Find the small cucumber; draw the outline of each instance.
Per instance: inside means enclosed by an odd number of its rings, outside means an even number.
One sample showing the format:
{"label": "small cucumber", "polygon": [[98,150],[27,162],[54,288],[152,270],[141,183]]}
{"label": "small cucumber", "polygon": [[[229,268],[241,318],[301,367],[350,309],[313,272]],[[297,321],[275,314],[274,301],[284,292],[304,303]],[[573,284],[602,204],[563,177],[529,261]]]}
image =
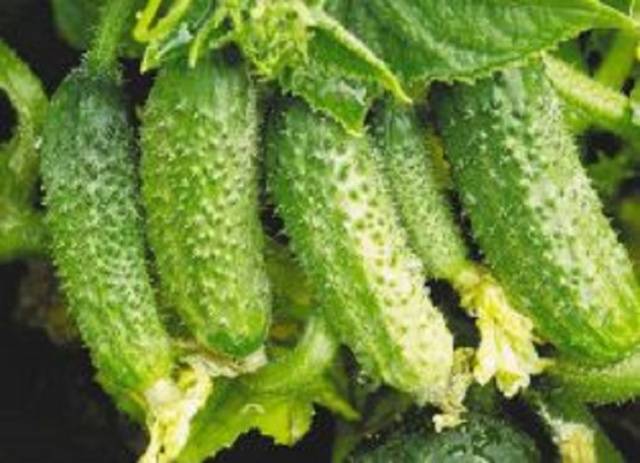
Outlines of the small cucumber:
{"label": "small cucumber", "polygon": [[119,38],[134,10],[133,0],[114,0],[106,4],[93,44],[80,66],[69,74],[54,95],[44,124],[41,171],[47,209],[46,216],[52,243],[52,252],[68,303],[68,307],[89,350],[102,386],[113,396],[119,406],[139,421],[145,421],[149,434],[149,445],[140,463],[162,463],[172,461],[185,443],[193,416],[204,402],[211,389],[211,382],[199,360],[178,358],[172,342],[161,321],[147,268],[143,223],[138,204],[138,187],[134,159],[134,135],[129,123],[116,60]]}
{"label": "small cucumber", "polygon": [[525,394],[525,399],[533,407],[543,420],[553,442],[556,446],[562,463],[623,463],[625,460],[599,425],[587,406],[578,399],[573,393],[560,390],[546,390],[538,391],[528,390]]}
{"label": "small cucumber", "polygon": [[340,126],[296,101],[267,130],[267,160],[268,184],[293,245],[333,328],[341,340],[351,348],[368,374],[414,396],[420,401],[441,402],[449,381],[453,363],[453,342],[442,316],[433,305],[424,289],[420,263],[408,248],[405,234],[396,219],[391,199],[386,193],[367,139],[350,136]]}
{"label": "small cucumber", "polygon": [[566,355],[593,364],[607,363],[626,357],[640,340],[640,290],[627,254],[602,212],[602,207],[580,163],[575,144],[565,126],[559,99],[546,77],[540,62],[523,68],[507,70],[471,85],[459,85],[443,89],[436,101],[436,109],[455,181],[471,221],[474,233],[494,273],[507,290],[509,297],[533,319],[541,334]]}
{"label": "small cucumber", "polygon": [[476,354],[475,377],[483,385],[495,376],[499,387],[507,396],[511,396],[529,384],[530,375],[540,373],[543,365],[533,345],[532,323],[513,309],[508,301],[503,289],[484,267],[470,260],[467,254],[467,249],[444,192],[434,151],[435,141],[427,144],[427,135],[413,110],[386,104],[378,107],[375,129],[377,144],[378,161],[402,222],[408,233],[410,245],[421,259],[425,269],[431,277],[448,280],[462,296],[462,303],[476,319],[481,336],[480,345]]}
{"label": "small cucumber", "polygon": [[407,231],[411,246],[420,258],[425,268],[433,277],[456,282],[460,276],[471,264],[467,256],[467,249],[443,190],[433,155],[427,142],[427,132],[421,127],[417,116],[412,109],[401,108],[392,104],[386,103],[377,108],[374,130],[379,163],[403,224]]}
{"label": "small cucumber", "polygon": [[542,461],[532,439],[501,420],[488,415],[470,414],[464,424],[455,429],[437,433],[425,426],[428,422],[423,418],[424,424],[411,424],[409,429],[403,429],[402,425],[373,448],[361,447],[346,461],[350,463],[384,463],[391,462],[414,463],[452,463],[485,462],[512,462],[533,463]]}
{"label": "small cucumber", "polygon": [[258,193],[257,130],[258,120],[254,90],[243,68],[226,64],[219,60],[205,58],[193,69],[180,61],[166,66],[157,77],[144,111],[142,131],[142,188],[147,217],[147,229],[161,282],[169,303],[176,309],[196,339],[210,351],[237,357],[244,357],[260,349],[266,336],[270,318],[271,298],[263,254],[263,234],[259,217]]}
{"label": "small cucumber", "polygon": [[68,307],[89,350],[101,383],[121,407],[140,421],[145,420],[150,434],[150,444],[142,462],[169,462],[183,444],[191,419],[210,391],[210,382],[201,366],[194,363],[188,366],[179,363],[169,336],[161,322],[146,266],[143,225],[138,205],[137,179],[135,175],[133,133],[128,124],[122,93],[113,73],[97,74],[82,66],[71,73],[55,93],[44,125],[41,169],[47,209],[47,223],[51,235],[52,252],[68,303]]}
{"label": "small cucumber", "polygon": [[159,379],[170,375],[173,362],[173,355],[169,340],[157,314],[155,300],[146,267],[142,220],[138,209],[136,177],[133,161],[133,133],[129,126],[120,88],[111,76],[96,76],[81,67],[70,74],[55,93],[44,126],[41,169],[47,209],[47,222],[53,241],[53,255],[62,280],[69,307],[88,346],[99,372],[107,382],[125,390],[142,393]]}

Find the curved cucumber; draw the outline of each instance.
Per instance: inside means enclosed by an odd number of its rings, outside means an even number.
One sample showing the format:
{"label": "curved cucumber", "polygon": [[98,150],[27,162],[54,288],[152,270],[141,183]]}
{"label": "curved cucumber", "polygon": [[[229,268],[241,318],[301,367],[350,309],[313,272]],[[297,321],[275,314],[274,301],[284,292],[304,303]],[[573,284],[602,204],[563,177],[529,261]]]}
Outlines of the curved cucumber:
{"label": "curved cucumber", "polygon": [[441,185],[442,181],[438,176],[434,158],[427,143],[426,135],[412,109],[399,108],[391,104],[386,104],[377,110],[374,131],[379,163],[399,214],[410,240],[410,244],[423,263],[425,269],[432,277],[449,280],[455,283],[463,272],[473,265],[467,257],[467,249]]}
{"label": "curved cucumber", "polygon": [[541,461],[533,440],[528,436],[516,430],[504,421],[485,415],[471,414],[465,423],[455,429],[439,433],[432,432],[424,426],[416,426],[410,431],[399,429],[395,431],[383,442],[373,449],[360,449],[346,461],[350,463],[383,463],[392,462],[415,463],[449,463],[488,462],[514,462],[533,463]]}
{"label": "curved cucumber", "polygon": [[173,365],[173,356],[169,340],[159,319],[146,267],[142,221],[138,210],[135,172],[133,161],[133,133],[129,126],[120,88],[111,77],[93,76],[81,68],[68,76],[54,95],[44,127],[41,168],[47,209],[47,220],[53,243],[53,255],[62,280],[69,307],[103,380],[114,387],[140,394],[161,378],[169,376]]}
{"label": "curved cucumber", "polygon": [[448,156],[453,168],[454,178],[472,222],[474,233],[492,269],[518,307],[526,310],[543,336],[553,343],[565,354],[593,363],[611,362],[626,356],[640,341],[640,291],[627,254],[601,211],[601,205],[580,163],[575,145],[564,124],[559,99],[545,76],[542,66],[537,63],[525,68],[505,71],[472,85],[459,85],[443,90],[436,106]]}
{"label": "curved cucumber", "polygon": [[511,396],[529,384],[530,375],[541,373],[543,364],[536,352],[533,342],[531,322],[512,308],[502,288],[486,269],[468,258],[466,246],[445,195],[434,152],[434,142],[427,144],[427,132],[421,128],[415,111],[384,104],[377,113],[375,132],[378,145],[377,157],[402,222],[408,233],[410,245],[421,259],[425,269],[433,277],[448,280],[460,293],[463,304],[475,318],[482,338],[476,355],[475,376],[479,383],[484,384],[495,376],[499,387],[507,396]]}
{"label": "curved cucumber", "polygon": [[442,316],[432,304],[423,287],[420,262],[408,249],[405,234],[397,222],[390,197],[386,193],[367,139],[351,137],[337,124],[311,111],[308,107],[296,103],[285,111],[277,125],[268,128],[268,182],[287,230],[304,269],[309,275],[330,322],[342,341],[352,349],[367,373],[415,396],[419,401],[442,401],[450,377],[453,361],[453,342]]}
{"label": "curved cucumber", "polygon": [[211,351],[238,357],[246,356],[262,347],[270,319],[271,299],[263,255],[263,234],[259,217],[257,167],[257,117],[254,91],[244,70],[210,59],[204,59],[193,69],[180,62],[167,66],[160,72],[145,107],[142,131],[142,164],[143,194],[147,215],[147,228],[162,285],[169,303],[173,305],[197,340]]}

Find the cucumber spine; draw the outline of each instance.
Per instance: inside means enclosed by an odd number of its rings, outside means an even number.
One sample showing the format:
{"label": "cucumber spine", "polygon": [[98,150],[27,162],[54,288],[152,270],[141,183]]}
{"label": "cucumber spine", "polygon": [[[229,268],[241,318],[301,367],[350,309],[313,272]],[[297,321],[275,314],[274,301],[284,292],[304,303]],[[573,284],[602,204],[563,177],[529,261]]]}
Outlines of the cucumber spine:
{"label": "cucumber spine", "polygon": [[221,59],[203,58],[194,69],[179,61],[164,67],[157,78],[144,110],[141,142],[143,151],[142,162],[143,195],[147,216],[147,228],[162,286],[170,303],[202,346],[215,353],[242,358],[262,348],[270,321],[271,297],[263,256],[263,235],[259,216],[258,189],[257,129],[258,121],[255,92],[243,67],[225,64]]}
{"label": "cucumber spine", "polygon": [[442,316],[432,304],[423,287],[420,262],[409,250],[404,233],[397,221],[391,200],[387,194],[370,152],[371,147],[367,139],[350,136],[338,125],[295,101],[267,131],[267,161],[268,183],[302,266],[309,275],[318,298],[328,315],[328,319],[339,338],[353,350],[366,373],[415,396],[419,401],[442,402],[449,386],[453,365],[453,339],[445,324]]}
{"label": "cucumber spine", "polygon": [[72,314],[99,370],[111,382],[127,390],[142,392],[160,378],[170,376],[173,360],[171,345],[157,314],[153,292],[146,267],[142,221],[137,201],[136,178],[132,155],[134,149],[132,133],[118,84],[110,77],[93,76],[80,67],[65,79],[52,100],[44,127],[41,169],[47,209],[47,224],[52,236],[52,251]]}
{"label": "cucumber spine", "polygon": [[621,359],[630,353],[640,340],[640,291],[627,254],[602,212],[602,207],[579,160],[575,144],[565,126],[559,99],[545,75],[541,63],[537,62],[523,68],[507,70],[473,84],[443,88],[435,102],[448,157],[453,168],[454,179],[471,220],[474,234],[494,273],[507,290],[509,298],[532,318],[539,332],[565,355],[593,364],[603,364]]}
{"label": "cucumber spine", "polygon": [[499,387],[506,396],[512,396],[529,385],[530,376],[541,372],[544,365],[533,346],[532,323],[511,306],[502,288],[484,266],[471,260],[468,256],[466,245],[447,199],[441,170],[437,164],[438,159],[433,151],[438,144],[434,134],[429,134],[422,128],[415,111],[389,104],[383,104],[378,109],[375,120],[375,138],[377,142],[377,159],[403,225],[407,231],[410,246],[420,258],[428,276],[448,280],[460,294],[463,307],[475,318],[480,334],[480,343],[475,355],[474,378],[483,385],[495,377]]}

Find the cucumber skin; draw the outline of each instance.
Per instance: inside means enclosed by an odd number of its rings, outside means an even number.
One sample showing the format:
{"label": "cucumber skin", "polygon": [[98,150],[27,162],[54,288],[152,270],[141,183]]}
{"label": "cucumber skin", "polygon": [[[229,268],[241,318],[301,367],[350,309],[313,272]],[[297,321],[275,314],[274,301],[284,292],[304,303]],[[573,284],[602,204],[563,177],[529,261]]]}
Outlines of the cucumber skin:
{"label": "cucumber skin", "polygon": [[137,180],[135,174],[133,132],[129,126],[122,95],[117,82],[112,76],[91,76],[81,67],[70,74],[55,93],[44,125],[41,168],[47,211],[46,219],[52,238],[52,253],[60,276],[71,314],[76,321],[81,335],[88,347],[99,376],[112,392],[119,389],[141,394],[158,379],[170,376],[173,364],[173,354],[170,342],[158,316],[154,295],[146,268],[143,225],[137,202]]}
{"label": "cucumber skin", "polygon": [[564,124],[559,100],[538,63],[525,68],[506,71],[472,85],[459,85],[442,91],[436,107],[447,153],[464,206],[470,217],[475,236],[495,274],[506,288],[516,307],[524,308],[542,334],[567,356],[595,364],[612,362],[630,353],[640,339],[640,293],[629,258],[603,214],[601,205],[579,160],[577,149]]}
{"label": "cucumber skin", "polygon": [[165,67],[158,76],[144,111],[142,131],[142,187],[147,216],[147,229],[161,281],[169,302],[180,315],[195,338],[208,350],[241,358],[259,349],[266,337],[271,314],[271,298],[263,255],[263,235],[259,215],[258,193],[257,122],[255,91],[243,69],[232,67],[210,59],[204,59],[193,70],[181,61]]}
{"label": "cucumber skin", "polygon": [[335,123],[315,113],[297,102],[285,111],[279,121],[267,129],[267,166],[269,186],[294,248],[311,280],[316,294],[326,311],[330,323],[340,339],[353,350],[366,373],[414,396],[420,401],[435,401],[440,400],[448,382],[453,360],[452,338],[441,315],[425,293],[419,260],[409,251],[405,236],[395,217],[391,199],[386,193],[367,139],[349,136]]}
{"label": "cucumber skin", "polygon": [[438,434],[424,426],[415,426],[411,430],[400,429],[393,431],[386,440],[373,449],[360,448],[346,461],[350,463],[383,463],[392,462],[415,463],[463,463],[480,461],[487,462],[511,462],[534,463],[542,461],[532,438],[516,430],[501,420],[486,415],[470,414],[464,423],[458,427]]}
{"label": "cucumber skin", "polygon": [[378,147],[376,151],[379,164],[386,178],[388,187],[392,194],[402,222],[409,236],[410,245],[419,257],[430,276],[456,283],[462,271],[472,266],[467,256],[467,250],[441,185],[441,180],[436,177],[436,167],[428,153],[424,132],[420,127],[418,119],[414,111],[387,104],[376,113],[375,137]]}

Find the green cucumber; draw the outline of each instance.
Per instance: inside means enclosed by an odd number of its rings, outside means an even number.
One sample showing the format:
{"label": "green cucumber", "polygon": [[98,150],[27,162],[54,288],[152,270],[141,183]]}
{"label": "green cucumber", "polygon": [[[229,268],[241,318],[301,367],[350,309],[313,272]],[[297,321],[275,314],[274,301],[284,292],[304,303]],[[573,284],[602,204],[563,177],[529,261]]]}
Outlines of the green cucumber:
{"label": "green cucumber", "polygon": [[340,126],[296,101],[267,130],[267,163],[268,183],[287,231],[304,270],[309,275],[319,301],[326,310],[329,321],[341,340],[353,350],[366,373],[414,396],[420,401],[439,402],[443,400],[450,378],[453,362],[453,341],[441,315],[433,305],[424,289],[420,263],[408,248],[405,234],[396,219],[391,199],[386,193],[367,139],[350,136]]}
{"label": "green cucumber", "polygon": [[172,462],[186,441],[191,420],[210,392],[211,382],[198,358],[178,359],[173,343],[161,322],[147,267],[143,223],[138,202],[138,182],[136,177],[134,135],[129,123],[116,60],[120,34],[133,14],[133,0],[113,0],[107,4],[91,50],[85,56],[82,65],[70,73],[53,96],[43,129],[41,172],[45,193],[46,219],[51,237],[52,253],[68,304],[68,308],[91,355],[100,382],[122,408],[138,420],[146,423],[150,437],[149,445],[140,462],[148,463]]}
{"label": "green cucumber", "polygon": [[47,209],[47,222],[53,241],[53,255],[60,275],[71,312],[101,374],[123,389],[143,392],[160,378],[170,376],[173,361],[173,355],[168,337],[158,317],[153,293],[146,267],[142,219],[137,202],[136,178],[133,160],[133,132],[129,126],[120,87],[110,76],[96,76],[81,68],[71,73],[55,93],[45,122],[41,169]]}
{"label": "green cucumber", "polygon": [[484,384],[495,376],[499,387],[508,396],[514,395],[519,389],[528,387],[530,376],[541,372],[543,364],[537,355],[532,338],[532,323],[512,308],[502,288],[483,266],[470,260],[461,232],[446,198],[437,157],[434,151],[436,143],[431,135],[431,143],[427,143],[427,135],[413,110],[385,104],[378,109],[374,127],[377,143],[377,158],[389,190],[393,197],[402,223],[408,233],[409,243],[421,260],[428,276],[449,281],[461,295],[463,304],[472,316],[476,317],[481,336],[480,345],[476,355],[475,376],[479,383]]}
{"label": "green cucumber", "polygon": [[55,93],[44,125],[41,169],[47,210],[46,219],[52,242],[52,253],[64,290],[69,310],[90,353],[100,382],[122,408],[139,420],[147,422],[151,440],[143,461],[170,461],[182,445],[191,419],[208,394],[210,382],[202,367],[195,361],[189,366],[179,364],[172,342],[161,322],[146,265],[143,223],[139,208],[135,167],[133,130],[129,127],[121,89],[112,72],[100,74],[81,66],[70,74]]}
{"label": "green cucumber", "polygon": [[263,254],[263,234],[259,217],[258,188],[257,130],[258,120],[254,90],[244,69],[210,58],[202,60],[194,69],[179,61],[166,66],[157,77],[144,110],[142,132],[142,188],[147,217],[147,230],[167,302],[176,309],[197,341],[211,352],[242,358],[261,349],[266,336],[270,318],[271,298]]}
{"label": "green cucumber", "polygon": [[562,463],[623,463],[625,460],[599,425],[587,406],[583,403],[571,392],[555,390],[534,391],[530,390],[525,393],[525,399],[533,407],[543,420],[552,440],[556,446]]}
{"label": "green cucumber", "polygon": [[536,62],[524,68],[507,70],[471,85],[459,85],[443,89],[436,101],[436,110],[457,186],[477,240],[497,278],[503,284],[516,307],[521,308],[533,319],[539,332],[565,355],[591,364],[603,364],[622,359],[635,348],[640,340],[640,291],[628,256],[602,212],[602,206],[580,162],[575,144],[565,126],[559,99],[546,77],[542,65]]}
{"label": "green cucumber", "polygon": [[455,429],[437,433],[425,425],[429,422],[424,418],[422,423],[411,423],[391,432],[381,443],[361,446],[347,461],[351,463],[383,463],[392,462],[415,463],[452,463],[485,462],[514,462],[533,463],[541,461],[540,456],[532,439],[527,435],[515,429],[506,422],[488,415],[469,414],[465,423]]}

